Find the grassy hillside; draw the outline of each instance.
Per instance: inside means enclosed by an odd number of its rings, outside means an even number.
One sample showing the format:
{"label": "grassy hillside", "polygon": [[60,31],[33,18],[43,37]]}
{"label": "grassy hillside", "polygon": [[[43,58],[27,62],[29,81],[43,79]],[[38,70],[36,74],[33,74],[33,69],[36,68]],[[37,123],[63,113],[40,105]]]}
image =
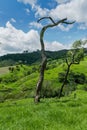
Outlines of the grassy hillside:
{"label": "grassy hillside", "polygon": [[[67,92],[68,88],[70,93],[59,99],[58,100],[57,94],[58,96],[58,91],[62,83],[63,82],[59,82],[59,73],[64,72],[66,69],[66,65],[65,65],[63,60],[62,59],[58,60],[49,60],[47,66],[45,73],[45,78],[44,80],[42,92],[41,91],[42,96],[40,104],[34,104],[34,99],[31,97],[34,97],[35,90],[39,75],[39,64],[27,65],[19,64],[21,65],[11,66],[7,68],[0,68],[0,73],[2,73],[0,76],[0,130],[86,130],[87,128],[87,66],[86,68],[87,62],[87,57],[85,57],[84,61],[83,61],[78,65],[73,65],[71,68],[71,72],[75,73],[78,78],[80,73],[80,81],[81,79],[83,74],[85,74],[85,83],[83,83],[77,82],[79,83],[72,82],[73,78],[71,75],[70,81],[71,79],[70,84],[65,85],[64,92]],[[76,85],[76,88],[73,92],[72,88],[75,87]],[[47,96],[48,98],[45,97]]]}
{"label": "grassy hillside", "polygon": [[[23,98],[34,97],[35,90],[36,86],[39,76],[39,64],[36,64],[32,65],[28,65],[30,66],[24,65],[17,65],[11,68],[14,68],[14,70],[7,73],[3,75],[0,76],[0,102],[3,102],[4,100],[11,99],[18,99]],[[64,72],[65,68],[66,70],[66,65],[64,65],[64,61],[60,60],[53,60],[48,62],[46,71],[45,72],[45,77],[43,85],[42,98],[44,94],[45,97],[53,97],[58,96],[58,92],[60,87],[62,83],[63,82],[59,82],[59,73]],[[78,65],[73,65],[71,69],[71,71],[78,75],[75,76],[79,76],[78,74],[79,74],[80,73],[80,79],[84,77],[81,77],[82,74],[85,74],[85,83],[75,83],[71,81],[74,79],[68,79],[71,80],[69,85],[68,83],[68,87],[66,86],[64,91],[67,91],[67,89],[73,90],[75,87],[76,85],[76,89],[80,89],[85,90],[87,89],[86,85],[87,79],[87,71],[86,67],[87,63],[87,59],[86,57],[84,61],[83,61]],[[3,69],[2,67],[1,72]],[[7,72],[7,70],[5,71]]]}
{"label": "grassy hillside", "polygon": [[40,104],[34,104],[33,99],[24,99],[16,101],[7,101],[4,103],[0,103],[0,130],[86,130],[87,128],[87,92],[78,90],[80,91],[76,91],[76,98],[74,97],[74,93],[72,93],[72,95],[68,97],[64,97],[60,99],[55,98],[47,99],[42,99]]}

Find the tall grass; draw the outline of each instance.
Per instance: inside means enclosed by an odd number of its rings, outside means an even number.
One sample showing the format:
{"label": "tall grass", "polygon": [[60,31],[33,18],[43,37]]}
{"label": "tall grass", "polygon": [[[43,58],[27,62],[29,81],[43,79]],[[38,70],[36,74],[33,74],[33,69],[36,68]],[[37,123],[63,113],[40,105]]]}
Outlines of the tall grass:
{"label": "tall grass", "polygon": [[7,101],[3,103],[0,104],[0,130],[86,130],[87,128],[87,93],[84,91],[77,91],[76,94],[77,95],[75,99],[74,96],[74,94],[71,95],[71,97],[66,97],[59,99],[55,98],[51,99],[42,99],[40,104],[34,104],[33,100],[31,99],[24,99],[17,101]]}

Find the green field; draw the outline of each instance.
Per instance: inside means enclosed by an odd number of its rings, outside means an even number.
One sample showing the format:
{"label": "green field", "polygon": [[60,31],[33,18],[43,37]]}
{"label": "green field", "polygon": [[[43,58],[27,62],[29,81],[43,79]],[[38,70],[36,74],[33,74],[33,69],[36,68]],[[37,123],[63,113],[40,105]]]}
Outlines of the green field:
{"label": "green field", "polygon": [[87,130],[87,92],[83,91],[77,91],[76,94],[76,98],[74,98],[74,93],[72,93],[72,95],[68,97],[66,97],[59,99],[55,98],[47,99],[42,99],[40,104],[34,104],[33,99],[26,99],[11,101],[6,101],[5,103],[1,103],[0,106],[0,130]]}
{"label": "green field", "polygon": [[[41,102],[39,104],[35,104],[34,102],[34,98],[35,90],[39,75],[39,66],[38,64],[30,65],[31,66],[22,65],[12,66],[14,67],[14,71],[12,72],[7,69],[9,68],[0,68],[0,74],[1,72],[0,79],[0,130],[87,130],[87,82],[83,83],[83,84],[78,83],[76,86],[76,90],[72,91],[67,95],[59,99],[58,100],[57,94],[54,98],[55,92],[57,92],[60,87],[62,83],[61,84],[58,80],[58,75],[60,72],[64,72],[64,71],[66,67],[62,61],[54,60],[49,62],[48,62],[46,71],[45,72],[45,77],[43,85],[43,90],[48,96],[48,98],[41,98]],[[87,71],[86,67],[87,63],[87,59],[85,58],[84,62],[83,60],[79,65],[73,65],[71,68],[72,71],[77,74],[79,73],[81,74],[85,74],[86,81],[87,81]],[[69,87],[73,88],[72,87],[72,83]]]}

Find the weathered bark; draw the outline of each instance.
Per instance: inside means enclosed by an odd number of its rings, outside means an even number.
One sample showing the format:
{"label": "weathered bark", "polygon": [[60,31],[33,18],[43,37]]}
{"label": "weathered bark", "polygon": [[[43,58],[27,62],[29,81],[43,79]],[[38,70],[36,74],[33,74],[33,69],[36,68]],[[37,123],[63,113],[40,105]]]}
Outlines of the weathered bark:
{"label": "weathered bark", "polygon": [[43,60],[41,65],[40,74],[39,81],[38,81],[36,90],[35,103],[41,102],[40,101],[40,94],[42,86],[42,85],[44,78],[44,72],[46,67],[47,61],[47,59],[45,55],[44,56],[42,59]]}
{"label": "weathered bark", "polygon": [[42,61],[40,71],[39,81],[38,81],[36,89],[35,102],[36,103],[38,103],[40,100],[40,94],[42,86],[42,85],[44,78],[44,73],[46,66],[47,62],[47,58],[45,52],[44,43],[43,39],[44,33],[46,29],[47,28],[43,27],[40,34],[40,37],[41,49]]}
{"label": "weathered bark", "polygon": [[46,66],[47,62],[47,58],[45,54],[44,42],[43,39],[45,31],[49,28],[56,26],[61,23],[69,24],[73,24],[75,22],[68,23],[70,22],[65,21],[68,19],[66,18],[65,18],[56,22],[54,22],[54,20],[50,17],[44,17],[40,19],[39,18],[38,22],[41,20],[46,19],[50,19],[52,23],[47,25],[43,27],[40,33],[40,39],[41,47],[42,61],[41,66],[39,79],[36,87],[35,101],[35,103],[41,102],[40,101],[40,93],[42,88],[42,84],[44,79],[44,73]]}

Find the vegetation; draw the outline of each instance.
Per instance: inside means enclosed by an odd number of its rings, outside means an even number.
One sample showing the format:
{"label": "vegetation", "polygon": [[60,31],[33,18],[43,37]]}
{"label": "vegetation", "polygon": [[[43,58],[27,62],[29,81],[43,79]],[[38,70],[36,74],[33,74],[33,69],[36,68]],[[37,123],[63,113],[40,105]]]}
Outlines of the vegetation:
{"label": "vegetation", "polygon": [[[8,70],[6,67],[6,74],[2,74],[0,77],[0,102],[2,102],[8,99],[18,99],[23,98],[34,97],[35,95],[35,90],[39,75],[39,66],[38,64],[28,65],[19,64],[19,65],[8,67]],[[43,88],[41,92],[41,97],[46,97],[44,98],[51,97],[57,97],[59,93],[60,87],[61,86],[64,79],[65,72],[64,72],[66,69],[66,65],[62,59],[60,61],[60,59],[58,60],[49,60],[47,64],[47,67],[45,73],[45,78],[43,84]],[[84,60],[80,62],[80,64],[76,66],[77,65],[72,65],[71,68],[71,70],[67,79],[67,84],[65,84],[65,87],[62,94],[64,95],[62,96],[72,93],[72,91],[79,89],[81,89],[86,90],[87,76],[87,72],[86,65],[87,60],[86,55],[84,59]],[[5,71],[3,67],[0,69],[0,73],[1,73],[3,69]],[[13,70],[10,69],[14,68],[13,69]]]}
{"label": "vegetation", "polygon": [[[8,54],[0,57],[0,67],[6,66],[10,66],[21,63],[24,64],[29,64],[29,65],[40,62],[41,60],[41,51],[37,50],[36,52],[26,53],[22,52],[24,53],[16,54]],[[46,55],[49,60],[61,59],[62,58],[66,55],[67,51],[68,50],[62,50],[58,51],[50,52],[52,51],[46,51]]]}
{"label": "vegetation", "polygon": [[87,125],[86,121],[87,117],[87,69],[87,57],[85,52],[85,55],[84,60],[79,63],[81,64],[76,65],[72,65],[70,70],[71,70],[67,79],[67,84],[65,84],[65,86],[63,90],[63,95],[59,100],[58,96],[62,82],[63,82],[66,69],[66,63],[64,63],[64,58],[56,59],[52,60],[54,59],[49,58],[48,61],[45,73],[45,76],[42,89],[41,92],[41,103],[36,105],[35,103],[34,105],[33,99],[35,95],[36,84],[38,80],[39,74],[39,65],[38,63],[30,65],[26,65],[22,63],[18,63],[13,66],[9,66],[4,68],[0,68],[0,121],[0,130],[17,130],[15,129],[22,130],[52,130],[58,130],[56,129],[65,130],[85,130],[87,129]]}
{"label": "vegetation", "polygon": [[42,99],[40,104],[34,104],[33,99],[26,99],[11,101],[6,101],[5,103],[1,103],[0,106],[0,130],[39,130],[59,130],[57,129],[64,130],[86,130],[87,128],[87,92],[78,90],[78,91],[74,92],[76,93],[76,97],[73,95],[75,95],[73,92],[72,95],[68,97],[64,97],[60,99],[56,98]]}
{"label": "vegetation", "polygon": [[66,74],[65,72],[63,83],[60,90],[59,95],[59,99],[62,95],[62,92],[64,87],[67,82],[67,80],[70,70],[71,66],[74,64],[78,65],[80,62],[84,57],[84,49],[85,48],[81,47],[83,42],[80,40],[75,42],[74,42],[72,46],[73,46],[72,50],[69,50],[68,52],[65,60],[66,60],[67,69],[66,70]]}

